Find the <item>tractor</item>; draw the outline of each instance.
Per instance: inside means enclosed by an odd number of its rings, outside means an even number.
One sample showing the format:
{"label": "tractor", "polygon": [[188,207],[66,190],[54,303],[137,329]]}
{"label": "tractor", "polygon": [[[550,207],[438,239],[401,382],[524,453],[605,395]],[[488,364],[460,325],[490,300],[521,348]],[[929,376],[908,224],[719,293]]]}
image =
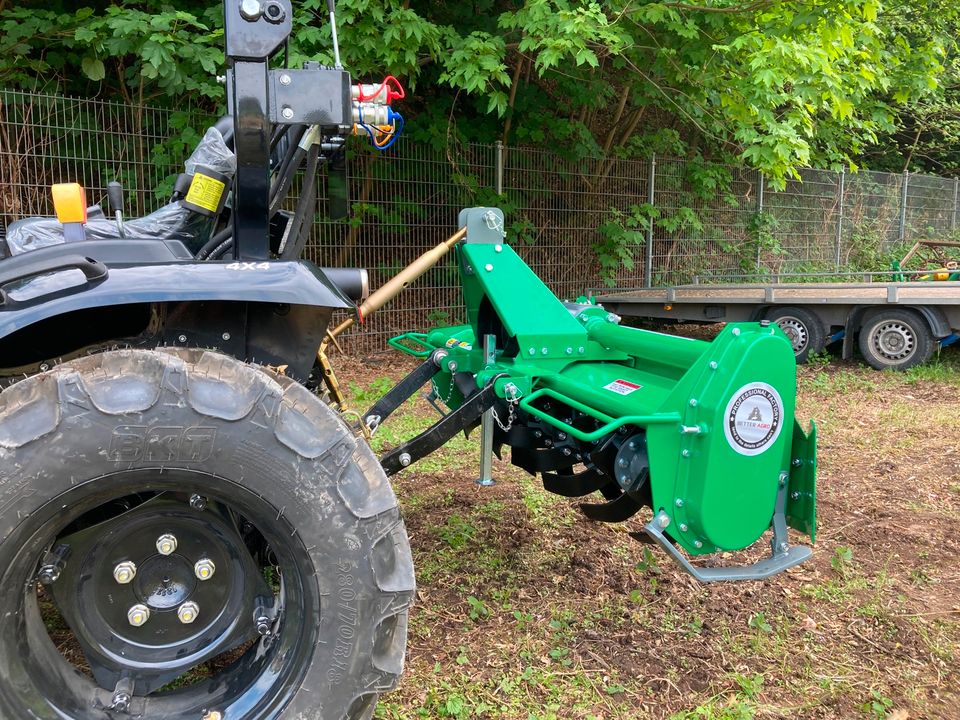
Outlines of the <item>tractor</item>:
{"label": "tractor", "polygon": [[[335,66],[283,67],[279,59],[291,28],[291,0],[224,0],[228,117],[211,128],[186,164],[168,204],[144,218],[123,218],[123,187],[109,188],[110,212],[87,206],[81,187],[67,183],[53,188],[57,218],[26,218],[7,227],[0,273],[0,719],[116,720],[125,718],[358,720],[372,718],[379,695],[395,687],[402,672],[415,579],[409,542],[390,480],[457,434],[482,425],[484,456],[510,448],[510,459],[560,496],[585,498],[581,510],[591,519],[618,523],[649,512],[636,538],[656,545],[701,582],[764,579],[808,559],[810,547],[790,543],[788,527],[815,539],[816,437],[795,421],[795,362],[790,343],[775,323],[730,323],[712,343],[630,328],[589,298],[558,299],[512,249],[498,208],[464,208],[455,233],[371,295],[363,269],[317,267],[301,257],[317,208],[317,174],[343,166],[345,136],[358,132],[383,150],[395,141],[404,121],[390,105],[404,93],[396,82],[356,83],[341,65],[334,31]],[[349,415],[326,350],[337,333],[383,304],[449,251],[456,253],[467,323],[398,336],[390,344],[419,360],[412,372],[367,411]],[[442,416],[430,428],[377,458],[366,441],[404,401],[428,383]],[[745,549],[765,537],[770,556],[751,563],[703,562],[703,555]],[[70,629],[73,652],[58,649],[47,628],[57,622]],[[282,208],[300,169],[305,179],[294,212]],[[353,314],[330,329],[335,310]]]}

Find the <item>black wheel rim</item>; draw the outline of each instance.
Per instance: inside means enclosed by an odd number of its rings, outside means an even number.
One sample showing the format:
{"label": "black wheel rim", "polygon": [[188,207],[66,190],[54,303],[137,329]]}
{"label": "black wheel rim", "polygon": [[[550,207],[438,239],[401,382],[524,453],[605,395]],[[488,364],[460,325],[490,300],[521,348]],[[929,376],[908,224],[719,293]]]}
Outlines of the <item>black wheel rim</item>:
{"label": "black wheel rim", "polygon": [[[7,612],[0,619],[0,662],[10,670],[11,682],[0,684],[0,715],[67,718],[78,720],[118,716],[263,719],[276,717],[300,687],[312,659],[319,622],[319,593],[312,561],[281,510],[229,480],[194,471],[133,470],[104,476],[81,484],[49,502],[20,524],[0,548],[0,601]],[[77,639],[93,670],[93,678],[68,662],[51,640],[38,599],[38,576]],[[142,547],[144,538],[156,537],[155,527],[166,527],[182,544],[166,556],[156,547]],[[125,550],[138,569],[132,581],[114,571],[118,552]],[[127,616],[139,602],[150,610],[150,618],[138,626]],[[210,568],[198,567],[197,548],[216,566],[212,578],[199,579]],[[206,677],[190,677],[200,665],[215,659],[216,671]],[[262,574],[263,567],[275,568],[275,583],[268,583]],[[192,617],[181,609],[193,601],[200,611]],[[109,536],[118,533],[125,548],[115,549]],[[74,543],[69,553],[63,552],[63,538]],[[76,607],[67,607],[64,598],[74,598]]]}

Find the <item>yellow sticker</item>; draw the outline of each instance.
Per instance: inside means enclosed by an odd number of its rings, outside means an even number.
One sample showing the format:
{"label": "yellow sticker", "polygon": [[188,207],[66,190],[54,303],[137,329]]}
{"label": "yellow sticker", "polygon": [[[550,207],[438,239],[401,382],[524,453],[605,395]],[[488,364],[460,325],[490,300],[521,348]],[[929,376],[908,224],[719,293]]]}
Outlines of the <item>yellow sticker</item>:
{"label": "yellow sticker", "polygon": [[185,198],[186,202],[216,213],[219,208],[221,198],[225,189],[225,184],[214,178],[196,172],[192,181],[188,192]]}

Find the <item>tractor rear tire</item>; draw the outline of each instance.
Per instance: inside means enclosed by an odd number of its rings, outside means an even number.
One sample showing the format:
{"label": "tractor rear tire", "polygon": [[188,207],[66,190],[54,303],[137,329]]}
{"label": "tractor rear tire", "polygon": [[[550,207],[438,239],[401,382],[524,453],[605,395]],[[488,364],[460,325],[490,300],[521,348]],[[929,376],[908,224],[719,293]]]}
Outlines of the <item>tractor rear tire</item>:
{"label": "tractor rear tire", "polygon": [[936,350],[936,342],[927,323],[921,315],[913,311],[897,309],[878,312],[863,323],[859,335],[859,347],[864,358],[871,367],[878,370],[904,370],[926,362]]}
{"label": "tractor rear tire", "polygon": [[0,393],[0,697],[0,718],[99,720],[121,717],[262,720],[368,720],[380,694],[395,687],[403,667],[408,614],[414,596],[413,558],[394,494],[372,451],[316,396],[288,378],[216,353],[182,349],[113,351],[79,359],[14,384]]}
{"label": "tractor rear tire", "polygon": [[826,341],[824,326],[815,314],[803,308],[790,306],[775,308],[768,311],[765,318],[775,323],[784,331],[791,343],[798,364],[807,362],[810,355],[818,353],[824,349]]}

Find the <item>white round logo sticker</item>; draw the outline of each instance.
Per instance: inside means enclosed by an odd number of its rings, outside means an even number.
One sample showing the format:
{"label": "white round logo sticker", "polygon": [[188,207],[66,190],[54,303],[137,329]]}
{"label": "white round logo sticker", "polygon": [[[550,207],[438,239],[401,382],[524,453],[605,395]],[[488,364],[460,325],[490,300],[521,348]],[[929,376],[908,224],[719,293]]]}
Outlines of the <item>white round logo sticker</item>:
{"label": "white round logo sticker", "polygon": [[777,390],[768,384],[758,382],[743,386],[733,395],[726,408],[724,429],[727,440],[733,450],[742,455],[751,456],[760,454],[776,441],[782,428],[782,400]]}

